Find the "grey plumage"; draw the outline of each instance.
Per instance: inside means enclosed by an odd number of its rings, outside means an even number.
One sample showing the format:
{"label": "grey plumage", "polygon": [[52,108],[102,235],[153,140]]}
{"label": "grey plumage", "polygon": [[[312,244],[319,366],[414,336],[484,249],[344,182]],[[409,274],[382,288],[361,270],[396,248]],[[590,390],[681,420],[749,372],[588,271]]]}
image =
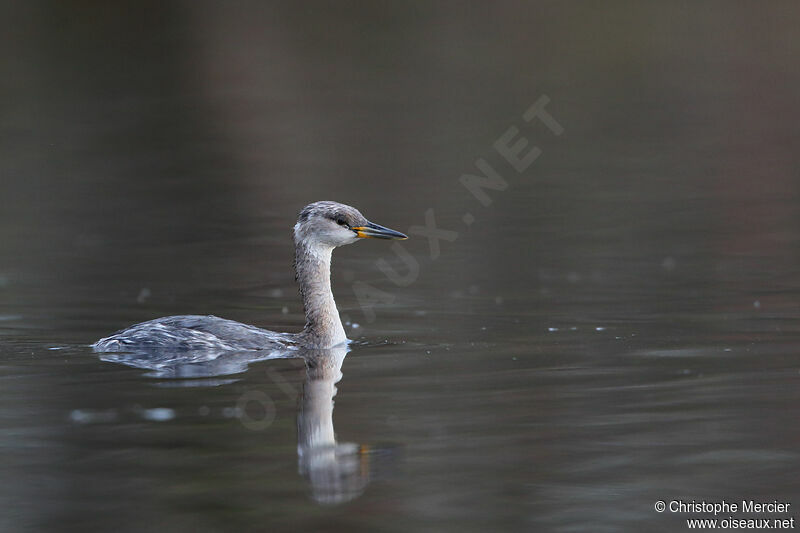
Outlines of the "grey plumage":
{"label": "grey plumage", "polygon": [[180,315],[160,318],[137,324],[98,341],[93,348],[102,351],[123,351],[127,348],[151,348],[168,347],[173,350],[258,350],[271,346],[285,345],[290,346],[296,343],[292,334],[278,333],[214,316]]}

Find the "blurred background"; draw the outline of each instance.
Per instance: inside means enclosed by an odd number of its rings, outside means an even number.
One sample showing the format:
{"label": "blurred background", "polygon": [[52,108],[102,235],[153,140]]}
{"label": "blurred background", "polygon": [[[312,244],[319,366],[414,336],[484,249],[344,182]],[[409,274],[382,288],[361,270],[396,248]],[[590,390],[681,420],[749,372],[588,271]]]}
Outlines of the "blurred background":
{"label": "blurred background", "polygon": [[[800,92],[800,9],[794,2],[611,2],[133,3],[0,1],[0,456],[0,528],[4,531],[138,531],[156,526],[169,531],[289,530],[340,531],[675,531],[687,516],[652,511],[655,500],[779,499],[800,505],[797,480],[800,403],[800,203]],[[264,361],[182,381],[99,359],[86,345],[134,322],[171,314],[213,314],[272,329],[298,331],[304,320],[293,279],[291,228],[303,205],[324,198],[354,205],[373,221],[403,231],[422,225],[430,208],[439,228],[455,232],[432,260],[429,239],[419,234],[403,244],[420,271],[398,286],[377,266],[380,259],[403,275],[409,266],[386,242],[365,242],[335,252],[333,288],[354,347],[342,364],[333,420],[340,440],[359,444],[355,487],[321,499],[318,481],[298,461],[296,416],[311,379],[301,360]],[[494,149],[496,140],[513,125],[542,155],[520,174]],[[482,205],[459,181],[481,157],[508,182],[507,190],[486,190],[492,204]],[[241,398],[255,391],[269,398],[275,421],[258,430],[242,422]],[[557,137],[541,122],[521,116],[541,96],[564,131]],[[370,289],[368,311],[357,287]]]}

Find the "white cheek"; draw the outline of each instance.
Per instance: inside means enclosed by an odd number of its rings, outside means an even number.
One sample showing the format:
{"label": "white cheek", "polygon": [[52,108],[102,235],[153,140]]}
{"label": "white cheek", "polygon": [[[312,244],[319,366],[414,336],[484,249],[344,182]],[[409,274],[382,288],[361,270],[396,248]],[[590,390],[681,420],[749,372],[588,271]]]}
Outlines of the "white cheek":
{"label": "white cheek", "polygon": [[357,237],[354,232],[348,229],[338,228],[330,234],[331,241],[335,243],[336,246],[346,245],[356,241]]}
{"label": "white cheek", "polygon": [[356,240],[356,236],[352,231],[336,227],[320,233],[312,237],[316,242],[320,244],[334,247],[352,243]]}
{"label": "white cheek", "polygon": [[299,242],[304,242],[313,248],[330,248],[351,244],[359,239],[353,231],[344,227],[332,225],[309,230],[310,229],[301,228],[299,222],[294,228],[295,240]]}

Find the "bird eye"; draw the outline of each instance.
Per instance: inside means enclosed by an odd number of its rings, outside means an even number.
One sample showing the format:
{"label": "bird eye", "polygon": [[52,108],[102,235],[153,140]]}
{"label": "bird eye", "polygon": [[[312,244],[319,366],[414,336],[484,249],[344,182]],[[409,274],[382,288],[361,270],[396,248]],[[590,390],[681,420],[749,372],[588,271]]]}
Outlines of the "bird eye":
{"label": "bird eye", "polygon": [[336,221],[337,224],[341,226],[349,226],[344,218],[337,218]]}

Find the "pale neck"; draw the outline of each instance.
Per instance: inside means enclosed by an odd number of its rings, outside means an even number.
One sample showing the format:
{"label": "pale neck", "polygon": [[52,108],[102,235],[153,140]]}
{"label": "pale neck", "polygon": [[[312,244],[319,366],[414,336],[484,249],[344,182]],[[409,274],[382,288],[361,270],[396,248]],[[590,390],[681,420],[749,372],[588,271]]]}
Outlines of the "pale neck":
{"label": "pale neck", "polygon": [[295,259],[296,278],[299,284],[306,318],[306,324],[301,335],[306,345],[322,348],[329,348],[345,342],[346,337],[332,293],[330,279],[330,267],[333,248],[325,246],[312,246],[302,242],[296,242]]}

